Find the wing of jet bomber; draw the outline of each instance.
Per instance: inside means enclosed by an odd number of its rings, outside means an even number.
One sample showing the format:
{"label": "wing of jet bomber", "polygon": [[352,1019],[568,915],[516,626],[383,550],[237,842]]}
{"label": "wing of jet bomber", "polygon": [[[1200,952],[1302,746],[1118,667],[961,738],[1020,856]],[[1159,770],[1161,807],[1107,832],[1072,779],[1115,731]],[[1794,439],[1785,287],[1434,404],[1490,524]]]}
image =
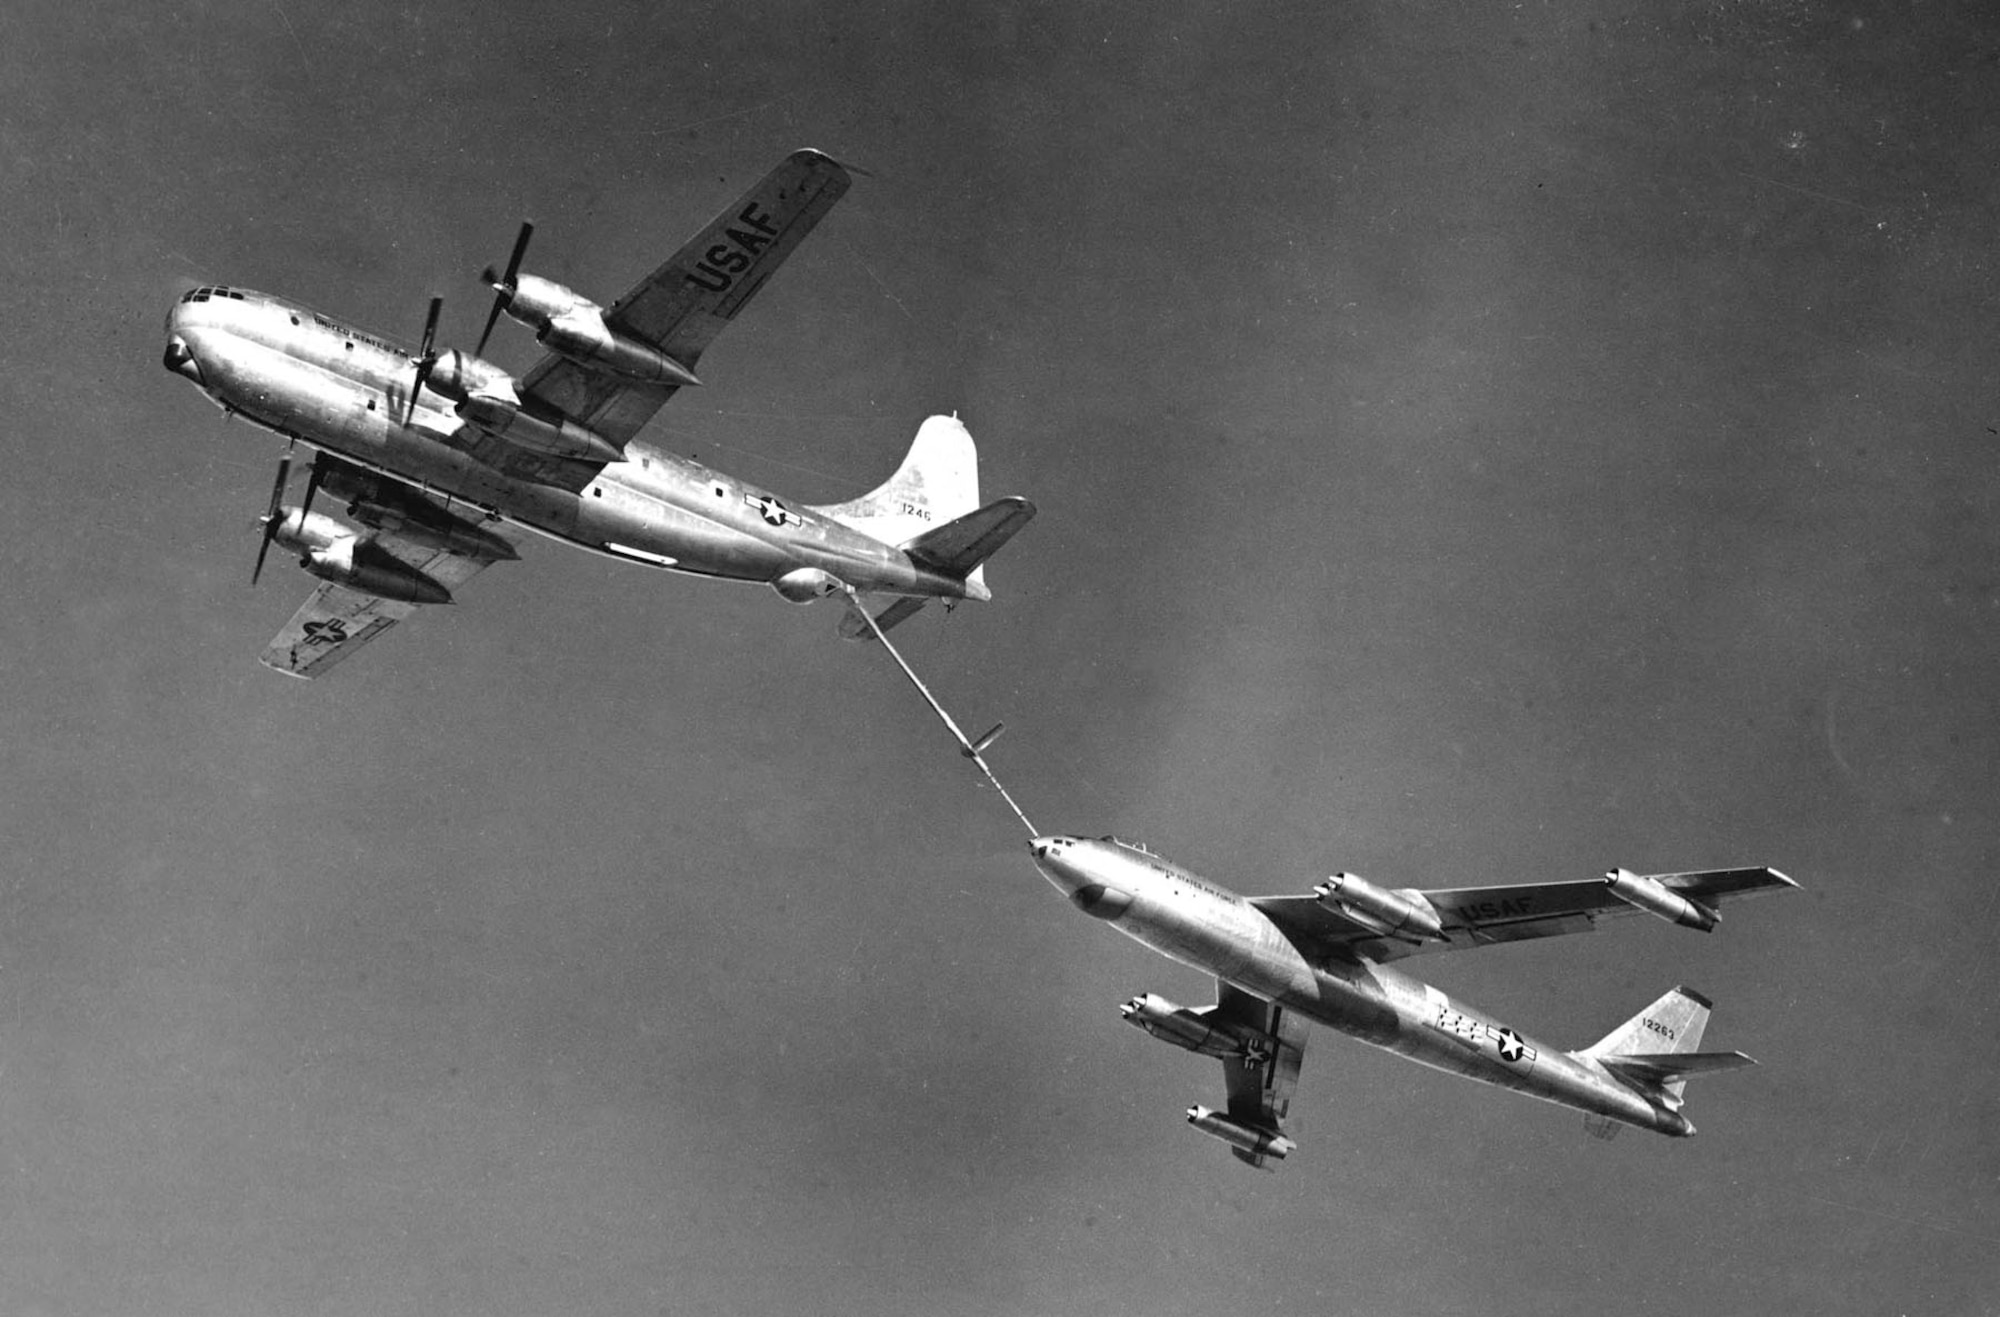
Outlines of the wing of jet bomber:
{"label": "wing of jet bomber", "polygon": [[[274,638],[259,660],[270,668],[300,678],[316,678],[422,605],[379,597],[325,581],[312,594]],[[488,555],[475,556],[427,546],[389,532],[373,532],[366,536],[374,547],[402,560],[453,592],[495,559]],[[484,531],[512,539],[497,529],[497,523]]]}
{"label": "wing of jet bomber", "polygon": [[[1223,1060],[1229,1119],[1251,1129],[1283,1136],[1285,1120],[1299,1075],[1308,1030],[1306,1021],[1292,1012],[1218,980],[1218,1000],[1208,1020],[1242,1026],[1277,1039],[1277,1046],[1245,1055],[1230,1056]],[[1232,1145],[1231,1154],[1253,1166],[1264,1167],[1268,1156]]]}
{"label": "wing of jet bomber", "polygon": [[[795,152],[605,312],[605,321],[614,332],[639,340],[692,369],[703,352],[851,185],[849,172],[825,154],[809,149]],[[678,386],[646,383],[591,369],[561,356],[547,355],[524,378],[520,391],[527,407],[565,415],[621,449],[675,392]],[[467,451],[510,476],[576,491],[587,486],[604,464],[542,454],[476,431]]]}
{"label": "wing of jet bomber", "polygon": [[[1592,931],[1600,919],[1650,911],[1671,919],[1675,916],[1619,894],[1621,887],[1630,892],[1635,876],[1621,872],[1600,878],[1482,887],[1423,889],[1403,893],[1419,896],[1437,913],[1440,936],[1385,935],[1379,923],[1316,895],[1258,897],[1251,901],[1311,958],[1350,953],[1383,962],[1421,953],[1466,949],[1513,941]],[[1798,884],[1773,868],[1755,867],[1659,874],[1636,879],[1708,910],[1736,898],[1792,889]]]}

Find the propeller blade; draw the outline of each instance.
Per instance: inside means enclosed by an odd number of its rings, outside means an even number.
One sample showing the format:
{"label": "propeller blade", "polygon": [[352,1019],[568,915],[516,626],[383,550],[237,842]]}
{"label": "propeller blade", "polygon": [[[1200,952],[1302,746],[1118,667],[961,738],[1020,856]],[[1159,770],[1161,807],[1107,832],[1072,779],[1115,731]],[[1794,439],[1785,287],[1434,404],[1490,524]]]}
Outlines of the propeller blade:
{"label": "propeller blade", "polygon": [[516,289],[519,268],[533,231],[533,223],[524,220],[507,263],[504,275],[497,275],[490,265],[482,273],[482,280],[495,289],[496,297],[475,350],[474,356],[483,355],[486,344],[501,313],[511,301]]}
{"label": "propeller blade", "polygon": [[441,310],[442,298],[434,296],[430,302],[421,343],[420,359],[431,359],[436,330]]}
{"label": "propeller blade", "polygon": [[252,584],[256,584],[280,523],[280,514],[283,494],[288,481],[293,447],[289,445],[281,459],[262,527],[263,533],[253,571]]}
{"label": "propeller blade", "polygon": [[514,286],[521,262],[535,227],[530,221],[524,220],[519,231],[501,282],[510,288]]}
{"label": "propeller blade", "polygon": [[473,355],[482,356],[489,337],[500,315],[511,299],[511,291],[502,286],[498,290]]}
{"label": "propeller blade", "polygon": [[323,480],[323,466],[321,460],[316,459],[309,472],[301,508],[301,522],[303,527],[306,517],[309,515],[314,498]]}
{"label": "propeller blade", "polygon": [[436,329],[441,309],[442,297],[433,297],[430,303],[416,366],[415,380],[410,395],[403,424],[407,428],[413,419],[415,406],[427,379],[437,360],[433,350]]}

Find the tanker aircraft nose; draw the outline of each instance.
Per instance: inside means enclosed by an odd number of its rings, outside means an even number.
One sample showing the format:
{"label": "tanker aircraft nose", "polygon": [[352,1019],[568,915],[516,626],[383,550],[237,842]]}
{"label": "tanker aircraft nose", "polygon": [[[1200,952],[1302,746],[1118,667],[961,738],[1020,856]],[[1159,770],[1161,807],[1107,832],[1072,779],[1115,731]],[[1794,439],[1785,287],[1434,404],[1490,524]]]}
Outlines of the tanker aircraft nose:
{"label": "tanker aircraft nose", "polygon": [[186,341],[177,334],[169,337],[163,356],[163,366],[169,371],[189,379],[199,386],[205,386],[205,381],[200,367]]}

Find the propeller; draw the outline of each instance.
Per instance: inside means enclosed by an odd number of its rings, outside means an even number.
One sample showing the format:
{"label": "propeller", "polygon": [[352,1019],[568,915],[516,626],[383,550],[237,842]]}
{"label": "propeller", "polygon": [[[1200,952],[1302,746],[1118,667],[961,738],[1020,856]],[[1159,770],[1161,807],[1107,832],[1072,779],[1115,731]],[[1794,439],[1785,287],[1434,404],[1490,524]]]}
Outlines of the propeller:
{"label": "propeller", "polygon": [[474,356],[483,355],[485,346],[500,314],[511,302],[518,288],[517,277],[523,256],[533,232],[533,223],[523,220],[503,276],[496,273],[492,266],[485,267],[481,276],[482,281],[495,289],[496,298],[475,351]]}
{"label": "propeller", "polygon": [[280,462],[276,479],[273,486],[266,515],[262,519],[263,534],[253,571],[252,582],[253,586],[257,583],[269,550],[281,523],[281,501],[288,481],[293,449],[296,443],[294,439],[288,446]]}
{"label": "propeller", "polygon": [[412,388],[403,424],[407,427],[413,417],[417,399],[439,358],[433,349],[436,328],[441,310],[442,297],[433,297],[430,303],[416,366],[415,382]]}
{"label": "propeller", "polygon": [[316,458],[310,469],[301,506],[301,522],[302,528],[310,512],[313,500],[322,482],[326,458],[323,454]]}

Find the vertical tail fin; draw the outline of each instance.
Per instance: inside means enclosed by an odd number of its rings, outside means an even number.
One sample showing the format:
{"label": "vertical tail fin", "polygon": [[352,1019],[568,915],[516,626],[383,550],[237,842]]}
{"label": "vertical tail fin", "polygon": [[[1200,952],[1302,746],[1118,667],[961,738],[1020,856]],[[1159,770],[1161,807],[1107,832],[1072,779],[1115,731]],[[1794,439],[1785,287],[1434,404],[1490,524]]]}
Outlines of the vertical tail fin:
{"label": "vertical tail fin", "polygon": [[1600,1059],[1606,1055],[1692,1052],[1697,1050],[1713,1007],[1710,1000],[1681,986],[1677,986],[1588,1049],[1583,1054]]}
{"label": "vertical tail fin", "polygon": [[899,469],[884,483],[863,497],[840,504],[819,506],[813,510],[882,541],[898,545],[953,521],[980,507],[977,449],[968,431],[955,416],[932,416],[923,423]]}
{"label": "vertical tail fin", "polygon": [[1595,1060],[1626,1082],[1655,1093],[1674,1109],[1679,1108],[1687,1076],[1755,1065],[1753,1059],[1739,1052],[1700,1052],[1698,1048],[1713,1008],[1710,999],[1679,985],[1579,1055]]}

